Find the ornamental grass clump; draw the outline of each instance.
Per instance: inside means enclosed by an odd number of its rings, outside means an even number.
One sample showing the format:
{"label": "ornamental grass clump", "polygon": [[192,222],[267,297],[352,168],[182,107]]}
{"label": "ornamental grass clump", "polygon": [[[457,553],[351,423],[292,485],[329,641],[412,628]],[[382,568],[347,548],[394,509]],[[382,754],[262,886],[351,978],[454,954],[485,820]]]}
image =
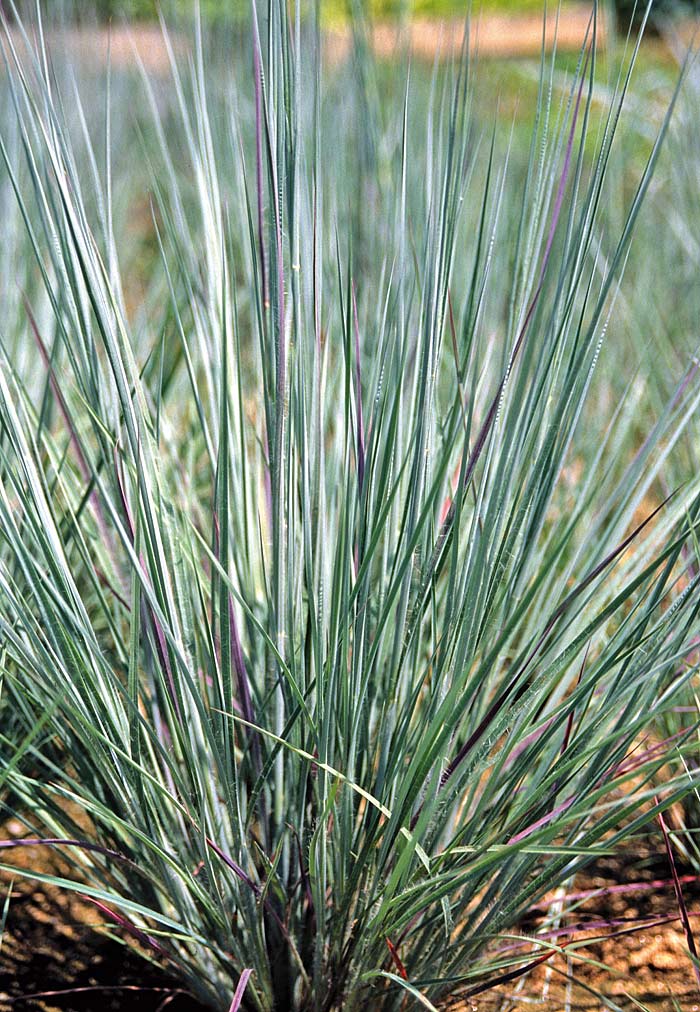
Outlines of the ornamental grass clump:
{"label": "ornamental grass clump", "polygon": [[[7,869],[15,847],[58,848],[73,872],[17,871],[81,892],[122,939],[179,974],[194,997],[214,1009],[303,1010],[428,1008],[458,987],[474,995],[553,953],[559,944],[546,921],[526,943],[511,941],[522,915],[565,885],[598,854],[615,850],[695,785],[683,762],[692,727],[663,750],[649,733],[685,694],[697,671],[699,478],[691,472],[664,495],[660,478],[700,400],[690,359],[673,379],[671,397],[654,416],[638,411],[645,369],[615,337],[632,235],[672,113],[674,92],[624,208],[607,187],[638,40],[600,104],[594,10],[587,42],[562,93],[553,58],[543,56],[530,140],[501,129],[476,86],[470,53],[421,84],[421,68],[375,64],[365,27],[357,20],[348,64],[323,64],[319,26],[273,1],[253,16],[246,47],[217,64],[199,25],[190,57],[174,55],[168,83],[143,77],[134,111],[139,137],[115,128],[110,87],[95,121],[72,111],[95,101],[88,85],[71,91],[59,81],[45,36],[5,28],[6,82],[14,111],[2,125],[2,156],[31,250],[33,287],[16,306],[23,341],[3,342],[0,375],[0,613],[2,704],[14,717],[2,730],[2,798],[26,836],[0,844]],[[129,291],[130,231],[114,220],[115,188],[128,195],[137,158],[149,164],[153,250],[141,256],[140,288]]]}

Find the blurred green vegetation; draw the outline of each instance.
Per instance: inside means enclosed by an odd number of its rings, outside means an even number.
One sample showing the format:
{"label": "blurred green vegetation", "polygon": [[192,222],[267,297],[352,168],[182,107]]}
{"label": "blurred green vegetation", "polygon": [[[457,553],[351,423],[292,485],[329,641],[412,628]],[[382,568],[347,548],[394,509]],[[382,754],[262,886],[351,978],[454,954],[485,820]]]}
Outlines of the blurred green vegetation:
{"label": "blurred green vegetation", "polygon": [[[87,12],[88,14],[96,12],[100,19],[125,18],[149,20],[155,19],[160,9],[167,15],[172,13],[189,14],[195,10],[195,0],[131,0],[76,0],[75,8],[78,13]],[[200,8],[204,16],[208,18],[234,17],[239,19],[245,12],[248,6],[241,0],[200,0]]]}
{"label": "blurred green vegetation", "polygon": [[[191,17],[196,8],[195,0],[62,0],[56,4],[71,11],[71,15],[79,20],[96,17],[100,20],[156,20],[159,9],[170,21]],[[469,0],[360,0],[360,4],[372,18],[379,20],[398,20],[412,17],[461,18],[466,12]],[[204,20],[211,24],[239,24],[246,20],[250,9],[250,0],[198,0]],[[648,27],[653,30],[669,17],[679,14],[700,13],[700,0],[653,0]],[[472,5],[475,14],[483,10],[519,13],[541,13],[545,0],[479,0],[478,5]],[[601,0],[613,10],[618,27],[624,31],[631,22],[638,27],[645,9],[645,0]],[[324,23],[337,26],[348,20],[352,0],[321,0]],[[314,0],[301,0],[305,9],[312,11]],[[562,7],[571,6],[578,0],[561,0]]]}
{"label": "blurred green vegetation", "polygon": [[[189,16],[195,11],[196,0],[71,0],[67,0],[78,18],[85,16],[96,17],[102,20],[114,19],[151,20],[156,19],[159,8],[166,16]],[[426,17],[462,17],[467,10],[467,0],[364,0],[364,5],[373,18],[388,19],[413,16]],[[205,18],[211,22],[223,21],[236,22],[244,20],[249,9],[249,0],[200,0],[200,7]],[[652,25],[674,14],[700,12],[700,0],[654,0],[650,20]],[[480,0],[479,9],[519,12],[542,11],[544,0]],[[627,26],[631,20],[639,23],[646,6],[643,0],[609,0],[615,11],[619,26]],[[350,0],[320,0],[325,22],[336,24],[348,18]],[[563,7],[572,4],[576,0],[562,0]]]}
{"label": "blurred green vegetation", "polygon": [[[75,7],[78,13],[96,11],[100,19],[125,18],[150,20],[156,17],[159,8],[166,14],[190,15],[195,10],[195,0],[118,0],[76,0]],[[447,16],[464,16],[467,6],[465,0],[367,0],[366,6],[373,17],[390,18],[410,15],[442,17]],[[200,0],[201,10],[207,18],[216,20],[225,19],[239,20],[245,16],[249,8],[248,0]],[[540,11],[543,6],[542,0],[483,0],[482,7],[489,9],[524,11]],[[348,0],[321,0],[325,18],[335,22],[347,17],[349,8]]]}

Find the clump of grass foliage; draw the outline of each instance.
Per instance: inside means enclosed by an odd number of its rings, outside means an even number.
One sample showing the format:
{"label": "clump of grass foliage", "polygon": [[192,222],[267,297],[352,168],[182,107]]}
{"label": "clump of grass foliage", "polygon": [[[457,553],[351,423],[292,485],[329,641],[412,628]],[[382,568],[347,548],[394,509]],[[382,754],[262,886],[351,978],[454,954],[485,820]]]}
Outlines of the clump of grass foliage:
{"label": "clump of grass foliage", "polygon": [[[651,361],[620,338],[621,320],[644,321],[645,293],[625,284],[629,255],[663,286],[655,235],[630,245],[670,121],[676,90],[634,180],[615,158],[638,39],[600,97],[596,48],[589,42],[562,92],[554,57],[543,57],[529,143],[494,126],[468,54],[420,86],[420,68],[376,66],[359,21],[349,64],[325,66],[319,29],[273,0],[254,15],[246,49],[216,63],[198,26],[191,58],[174,55],[169,81],[120,82],[58,72],[40,28],[6,30],[2,133],[7,221],[16,223],[2,284],[2,367],[0,371],[0,655],[3,713],[0,787],[5,814],[21,820],[27,836],[2,844],[8,869],[13,846],[58,847],[74,874],[23,870],[93,898],[112,929],[179,973],[194,996],[215,1009],[298,1010],[428,1007],[459,986],[474,994],[553,950],[547,923],[526,947],[503,945],[524,914],[604,850],[614,850],[694,786],[691,726],[660,750],[649,730],[671,720],[697,671],[699,481],[682,450],[700,395],[690,354],[673,358],[647,398]],[[134,252],[127,210],[142,190],[141,162],[149,174],[155,251]]]}

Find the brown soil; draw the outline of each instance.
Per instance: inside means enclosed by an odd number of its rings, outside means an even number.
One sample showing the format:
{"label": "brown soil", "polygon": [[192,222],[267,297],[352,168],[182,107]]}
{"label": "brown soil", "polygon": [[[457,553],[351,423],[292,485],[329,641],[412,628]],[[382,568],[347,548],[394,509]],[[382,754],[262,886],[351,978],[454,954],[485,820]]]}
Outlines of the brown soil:
{"label": "brown soil", "polygon": [[[83,66],[104,68],[109,61],[114,69],[135,68],[141,62],[147,73],[155,76],[166,75],[170,72],[170,58],[163,34],[158,25],[138,24],[132,28],[125,26],[76,28],[67,28],[55,31],[50,35],[49,44],[54,56],[65,56],[71,61],[79,61]],[[177,56],[187,52],[188,44],[184,37],[174,34],[169,38],[173,53]],[[23,46],[21,32],[12,30],[13,44],[21,50]]]}
{"label": "brown soil", "polygon": [[[432,60],[437,56],[446,58],[458,55],[464,45],[464,20],[460,19],[441,22],[434,19],[416,18],[401,30],[395,24],[378,24],[371,35],[375,53],[382,58],[390,58],[406,47],[417,57]],[[502,14],[488,13],[474,16],[470,29],[469,46],[471,51],[482,56],[501,58],[538,55],[541,51],[543,31],[543,19],[541,14],[515,14],[511,12]],[[565,8],[557,17],[555,4],[552,13],[548,15],[544,27],[546,48],[551,49],[555,40],[559,51],[578,51],[590,33],[591,8],[587,5],[578,5]],[[326,34],[326,55],[330,62],[337,62],[345,58],[350,51],[351,39],[348,30],[340,29]],[[597,31],[598,46],[604,45],[606,36],[604,17],[600,19]]]}

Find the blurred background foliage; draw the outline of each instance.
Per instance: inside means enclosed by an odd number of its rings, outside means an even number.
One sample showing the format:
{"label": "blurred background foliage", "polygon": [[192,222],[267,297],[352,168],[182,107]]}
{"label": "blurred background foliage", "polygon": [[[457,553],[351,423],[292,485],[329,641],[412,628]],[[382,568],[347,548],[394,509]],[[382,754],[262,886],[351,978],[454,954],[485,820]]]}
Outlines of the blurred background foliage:
{"label": "blurred background foliage", "polygon": [[[165,16],[188,16],[194,12],[197,0],[65,0],[64,6],[78,19],[97,17],[101,20],[117,19],[154,20],[161,10]],[[373,17],[384,19],[406,18],[411,16],[443,18],[464,16],[468,0],[364,0],[364,5]],[[249,8],[248,0],[200,0],[200,9],[207,20],[239,21],[245,18]],[[472,4],[473,13],[477,15],[480,10],[520,13],[542,11],[544,0],[482,0],[478,5]],[[700,0],[653,0],[652,18],[657,24],[669,16],[700,12]],[[645,7],[643,0],[609,0],[620,26],[625,26],[632,20],[638,20]],[[327,22],[336,23],[348,17],[348,0],[321,0],[324,18]],[[571,6],[577,0],[563,0],[562,7]]]}

